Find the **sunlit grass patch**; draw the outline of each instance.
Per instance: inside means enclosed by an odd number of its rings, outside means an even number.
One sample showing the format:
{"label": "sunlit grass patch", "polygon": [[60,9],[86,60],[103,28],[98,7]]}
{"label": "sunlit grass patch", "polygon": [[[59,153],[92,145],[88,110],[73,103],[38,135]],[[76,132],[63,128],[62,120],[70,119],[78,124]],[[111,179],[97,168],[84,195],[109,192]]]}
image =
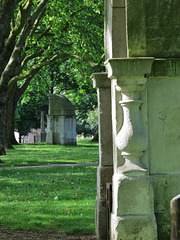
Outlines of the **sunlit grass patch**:
{"label": "sunlit grass patch", "polygon": [[75,163],[94,162],[98,162],[98,143],[90,142],[90,139],[82,139],[77,141],[77,146],[67,146],[57,145],[37,144],[22,144],[15,146],[15,150],[7,150],[7,155],[0,157],[5,163],[0,165],[1,166],[10,166],[43,165],[49,164],[70,163]]}
{"label": "sunlit grass patch", "polygon": [[0,183],[1,187],[0,198],[0,223],[9,228],[14,229],[28,229],[41,230],[56,229],[63,232],[70,233],[90,233],[94,232],[94,211],[96,191],[96,166],[77,166],[75,167],[65,167],[42,169],[23,169],[19,170],[11,169],[9,170],[5,169],[0,171]]}

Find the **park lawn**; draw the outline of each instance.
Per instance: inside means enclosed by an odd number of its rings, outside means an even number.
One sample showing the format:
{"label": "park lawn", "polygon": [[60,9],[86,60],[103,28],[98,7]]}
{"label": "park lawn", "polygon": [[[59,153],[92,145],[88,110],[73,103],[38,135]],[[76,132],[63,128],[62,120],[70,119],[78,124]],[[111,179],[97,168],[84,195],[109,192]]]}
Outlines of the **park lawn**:
{"label": "park lawn", "polygon": [[53,164],[69,163],[73,163],[98,162],[98,143],[91,142],[89,138],[85,139],[81,139],[77,140],[77,146],[72,146],[52,145],[48,145],[44,143],[38,144],[22,144],[14,146],[15,150],[7,150],[7,155],[3,156],[0,156],[1,160],[5,163],[0,164],[0,167],[9,166],[7,167],[18,166],[27,166]]}
{"label": "park lawn", "polygon": [[0,184],[1,188],[0,195],[0,225],[12,229],[37,230],[50,230],[55,229],[61,232],[70,233],[94,233],[95,229],[95,208],[96,186],[96,166],[76,166],[72,167],[33,168],[29,169],[0,169]]}

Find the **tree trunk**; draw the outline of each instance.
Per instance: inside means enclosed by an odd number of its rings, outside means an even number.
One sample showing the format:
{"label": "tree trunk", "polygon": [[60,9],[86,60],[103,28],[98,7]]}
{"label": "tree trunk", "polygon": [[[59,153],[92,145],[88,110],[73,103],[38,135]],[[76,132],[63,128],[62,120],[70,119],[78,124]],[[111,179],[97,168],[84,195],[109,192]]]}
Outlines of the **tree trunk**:
{"label": "tree trunk", "polygon": [[22,137],[20,133],[19,135],[19,143],[21,143],[21,137]]}
{"label": "tree trunk", "polygon": [[6,110],[6,117],[7,119],[5,131],[5,146],[7,149],[11,149],[14,147],[11,145],[18,145],[20,142],[21,144],[21,135],[19,143],[16,140],[14,135],[15,117],[15,113],[17,105],[17,103],[26,90],[32,78],[30,76],[20,88],[16,85],[18,84],[16,82],[12,88],[11,86],[11,90],[8,91],[7,105]]}
{"label": "tree trunk", "polygon": [[[19,144],[16,139],[15,136],[14,131],[15,130],[11,131],[10,142],[11,140],[12,145],[19,145]],[[14,129],[14,128],[13,127],[13,129]]]}
{"label": "tree trunk", "polygon": [[6,108],[6,120],[5,137],[5,148],[9,149],[13,149],[15,148],[11,145],[14,144],[18,144],[15,138],[14,133],[15,116],[15,112],[17,104],[17,93],[16,95],[17,90],[17,86],[15,86],[8,91],[7,103]]}
{"label": "tree trunk", "polygon": [[4,139],[4,134],[5,134],[4,132],[6,120],[6,113],[5,115],[6,109],[6,100],[7,92],[7,88],[1,85],[0,86],[0,155],[5,155],[6,153],[5,154]]}
{"label": "tree trunk", "polygon": [[97,130],[92,140],[90,141],[93,142],[98,142],[99,138],[98,132]]}

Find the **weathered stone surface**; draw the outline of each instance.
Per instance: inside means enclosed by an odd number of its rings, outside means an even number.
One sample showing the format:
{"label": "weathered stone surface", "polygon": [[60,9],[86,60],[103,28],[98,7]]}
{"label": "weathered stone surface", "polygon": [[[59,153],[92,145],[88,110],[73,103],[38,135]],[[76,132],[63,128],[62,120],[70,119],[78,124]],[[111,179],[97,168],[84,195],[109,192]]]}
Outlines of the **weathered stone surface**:
{"label": "weathered stone surface", "polygon": [[108,230],[107,229],[108,216],[107,209],[106,183],[112,182],[113,168],[113,160],[112,137],[112,131],[111,108],[111,83],[107,76],[107,73],[97,73],[92,75],[93,85],[94,88],[97,88],[98,100],[98,114],[99,146],[99,166],[97,170],[97,186],[96,209],[96,232],[98,240],[107,239]]}
{"label": "weathered stone surface", "polygon": [[171,199],[170,203],[171,219],[171,240],[179,240],[180,238],[180,194],[178,195],[172,199]]}
{"label": "weathered stone surface", "polygon": [[169,240],[170,238],[170,231],[171,227],[170,220],[170,201],[172,198],[180,193],[180,188],[179,184],[177,184],[180,180],[180,174],[164,174],[158,175],[160,174],[156,174],[152,176],[154,192],[154,200],[155,214],[157,219],[158,231],[158,239],[162,240],[166,239]]}
{"label": "weathered stone surface", "polygon": [[70,145],[76,145],[76,123],[75,112],[72,103],[65,97],[61,95],[50,95],[49,98],[49,111],[47,117],[47,135],[46,140],[47,144],[51,144]]}
{"label": "weathered stone surface", "polygon": [[[124,176],[116,177],[114,175],[114,182],[113,182],[117,189],[118,190],[113,190],[118,192],[117,193],[118,204],[117,209],[114,209],[114,212],[117,211],[117,215],[120,216],[141,215],[151,215],[154,211],[154,201],[152,187],[152,183],[149,177],[122,177]],[[115,197],[116,192],[115,191],[114,197]]]}
{"label": "weathered stone surface", "polygon": [[[141,159],[147,147],[147,137],[144,128],[144,124],[141,124],[141,116],[140,105],[144,103],[141,97],[145,95],[140,93],[145,92],[146,76],[151,73],[151,69],[154,58],[114,58],[106,60],[106,66],[108,70],[108,76],[112,81],[112,106],[112,111],[114,113],[115,121],[113,118],[113,132],[114,160],[113,191],[113,205],[111,223],[111,239],[120,239],[124,240],[128,239],[156,239],[156,222],[154,214],[154,204],[152,184],[147,170],[149,166],[148,161],[146,161],[147,166],[142,164]],[[123,108],[123,119],[121,128],[118,132],[116,125],[122,115],[117,113],[119,108]],[[116,92],[121,92],[121,99],[118,101]],[[124,161],[118,155],[119,151]],[[147,108],[143,110],[147,113]],[[118,151],[116,147],[120,150]]]}
{"label": "weathered stone surface", "polygon": [[155,216],[156,216],[157,226],[158,240],[170,240],[171,230],[171,226],[170,221],[171,223],[171,218],[169,212],[168,214],[166,213],[159,213],[161,214],[156,213]]}
{"label": "weathered stone surface", "polygon": [[40,138],[40,142],[46,142],[46,135],[45,128],[44,115],[44,111],[42,111],[41,114],[41,121],[40,128],[41,126]]}
{"label": "weathered stone surface", "polygon": [[180,59],[178,58],[168,58],[164,59],[155,59],[155,61],[153,63],[151,75],[153,77],[157,76],[158,77],[162,76],[171,77],[179,77],[180,75]]}
{"label": "weathered stone surface", "polygon": [[97,171],[97,186],[98,190],[97,194],[98,198],[101,198],[103,196],[104,200],[106,197],[106,183],[108,183],[112,182],[113,168],[112,166],[98,166]]}
{"label": "weathered stone surface", "polygon": [[70,117],[75,116],[74,108],[72,104],[65,96],[56,94],[50,94],[49,97],[49,109],[48,113],[49,115],[58,116],[65,116]]}
{"label": "weathered stone surface", "polygon": [[[131,84],[130,80],[127,84],[127,77],[131,77],[132,83],[132,85],[136,84],[136,82],[138,83],[141,79],[142,83],[145,82],[145,76],[144,78],[145,73],[147,75],[151,73],[152,65],[154,61],[154,58],[150,57],[151,58],[145,57],[141,57],[143,58],[116,58],[108,59],[105,63],[108,70],[108,76],[110,79],[114,79],[115,78],[119,80],[121,80],[121,77],[125,76],[124,80],[124,84],[123,83],[121,84],[126,85]],[[138,80],[137,78],[138,75]]]}
{"label": "weathered stone surface", "polygon": [[[99,159],[102,166],[111,166],[113,165],[112,146],[112,132],[111,115],[111,111],[107,112],[107,109],[111,109],[110,94],[110,89],[106,89],[104,88],[100,90],[98,90],[98,92],[101,91],[101,94],[98,94],[100,103],[99,110],[99,140],[100,138],[99,145]],[[103,120],[106,118],[106,121]],[[103,130],[106,129],[106,131]]]}
{"label": "weathered stone surface", "polygon": [[130,57],[137,56],[142,57],[142,56],[165,57],[180,57],[180,51],[178,47],[180,40],[180,34],[177,30],[180,26],[180,19],[178,10],[179,8],[179,0],[169,1],[160,0],[150,1],[151,0],[145,1],[141,0],[139,1],[127,0],[127,25],[128,45],[129,55]]}
{"label": "weathered stone surface", "polygon": [[105,166],[111,166],[113,165],[112,146],[112,130],[111,109],[111,84],[110,79],[107,78],[107,74],[105,73],[97,73],[92,75],[93,83],[93,87],[97,88],[98,100],[98,114],[99,142],[99,159],[100,165]]}
{"label": "weathered stone surface", "polygon": [[[180,168],[179,161],[176,160],[180,158],[179,137],[180,139],[180,109],[179,105],[180,97],[179,93],[180,83],[179,78],[180,77],[176,76],[178,70],[174,70],[174,77],[172,71],[167,69],[167,63],[165,62],[166,69],[166,73],[169,72],[169,76],[163,76],[164,72],[155,77],[154,76],[150,77],[147,86],[148,90],[149,122],[149,145],[150,167],[151,174],[161,174],[180,173]],[[170,69],[172,69],[172,63],[170,63]],[[160,68],[163,69],[162,64],[161,62]]]}
{"label": "weathered stone surface", "polygon": [[[133,0],[105,0],[105,39],[106,67],[108,71],[108,76],[111,80],[112,125],[113,159],[114,174],[113,181],[113,211],[111,219],[111,240],[132,240],[136,239],[147,240],[157,239],[162,240],[170,239],[170,213],[169,204],[171,199],[180,193],[180,189],[178,185],[180,178],[180,150],[179,146],[180,140],[180,109],[179,105],[180,99],[179,91],[180,87],[180,50],[179,46],[180,42],[180,25],[179,4],[179,0],[156,0],[152,1],[148,0],[141,0],[137,1]],[[156,215],[158,230],[156,230]],[[142,136],[143,131],[146,135]],[[147,60],[146,57],[152,57]]]}
{"label": "weathered stone surface", "polygon": [[114,0],[108,1],[110,0],[105,0],[105,33],[104,37],[105,41],[105,49],[106,59],[111,58],[123,57],[127,57],[128,56],[127,45],[127,41],[126,20],[126,11],[125,4],[126,6],[125,0]]}
{"label": "weathered stone surface", "polygon": [[[156,226],[154,216],[143,215],[141,216],[124,216],[117,218],[112,215],[111,222],[113,231],[111,233],[111,240],[155,240],[157,239],[156,232]],[[119,235],[117,234],[120,233]]]}
{"label": "weathered stone surface", "polygon": [[180,188],[177,182],[180,181],[180,163],[178,159],[180,158],[179,143],[180,128],[179,125],[180,117],[179,100],[180,102],[179,93],[180,83],[179,79],[180,71],[178,59],[159,59],[154,61],[152,69],[152,73],[147,82],[147,92],[148,114],[148,134],[149,138],[148,151],[150,167],[150,174],[152,177],[154,192],[154,200],[155,214],[157,219],[158,231],[158,239],[162,240],[166,239],[170,239],[170,201],[172,198],[180,193]]}
{"label": "weathered stone surface", "polygon": [[180,57],[180,51],[179,47],[180,41],[180,33],[178,30],[180,27],[179,0],[168,1],[160,0],[156,0],[152,1],[148,0],[149,1],[145,1],[146,26],[147,49],[147,56],[164,57]]}
{"label": "weathered stone surface", "polygon": [[107,167],[102,166],[104,167],[99,166],[97,170],[97,188],[96,207],[96,229],[97,239],[99,240],[103,239],[107,239],[107,224],[108,220],[107,218],[108,216],[106,190],[106,183],[108,182],[112,182],[113,169],[112,165],[111,167],[105,166]]}
{"label": "weathered stone surface", "polygon": [[179,46],[180,42],[180,32],[178,31],[180,27],[179,4],[179,0],[168,1],[160,0],[148,1],[141,0],[137,1],[133,0],[113,0],[109,1],[105,1],[105,38],[106,58],[127,57],[136,57],[151,56],[159,58],[168,57],[180,57],[180,51]]}
{"label": "weathered stone surface", "polygon": [[151,56],[155,56],[150,54],[151,55],[146,54],[147,43],[146,42],[146,20],[145,11],[144,0],[132,1],[134,0],[127,0],[127,10],[126,14],[127,18],[127,27],[128,55],[130,57],[136,57]]}

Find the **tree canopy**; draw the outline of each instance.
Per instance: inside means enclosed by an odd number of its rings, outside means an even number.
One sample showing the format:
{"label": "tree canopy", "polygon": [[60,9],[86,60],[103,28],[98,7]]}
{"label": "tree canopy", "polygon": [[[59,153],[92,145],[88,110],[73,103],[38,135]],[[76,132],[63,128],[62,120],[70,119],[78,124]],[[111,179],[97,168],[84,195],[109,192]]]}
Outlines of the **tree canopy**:
{"label": "tree canopy", "polygon": [[[49,77],[53,79],[51,89],[55,87],[59,84],[63,88],[68,85],[66,80],[69,73],[64,70],[69,68],[70,72],[78,75],[81,68],[89,74],[89,72],[98,71],[103,59],[103,1],[101,0],[63,0],[59,1],[55,0],[26,0],[22,1],[10,0],[0,0],[0,16],[1,24],[0,29],[1,33],[0,40],[0,121],[2,128],[0,131],[0,155],[4,152],[4,144],[8,147],[12,142],[12,138],[9,137],[14,129],[13,125],[16,106],[18,101],[38,72],[44,67],[49,65]],[[68,80],[71,86],[76,88],[83,93],[88,81],[85,77],[81,82],[81,77],[75,79],[69,78]],[[41,76],[46,77],[47,69],[41,72]],[[54,77],[58,72],[60,76],[57,83]],[[55,60],[58,65],[57,71],[54,70],[55,66],[54,64]],[[94,70],[87,70],[92,67]],[[87,64],[82,65],[82,61]]]}

